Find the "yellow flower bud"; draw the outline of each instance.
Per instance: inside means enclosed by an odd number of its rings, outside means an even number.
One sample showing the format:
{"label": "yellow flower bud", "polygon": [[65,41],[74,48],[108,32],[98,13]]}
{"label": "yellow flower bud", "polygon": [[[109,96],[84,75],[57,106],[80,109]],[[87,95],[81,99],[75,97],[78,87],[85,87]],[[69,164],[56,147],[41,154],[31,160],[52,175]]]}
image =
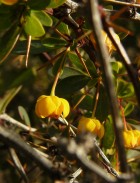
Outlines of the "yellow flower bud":
{"label": "yellow flower bud", "polygon": [[78,132],[90,132],[97,135],[99,138],[102,138],[104,134],[104,128],[102,124],[101,124],[99,120],[85,117],[83,115],[79,121],[78,128]]}
{"label": "yellow flower bud", "polygon": [[126,130],[123,132],[125,147],[128,148],[135,148],[139,146],[140,146],[140,131],[138,130]]}
{"label": "yellow flower bud", "polygon": [[1,0],[0,2],[6,5],[13,5],[17,3],[19,1],[17,0]]}
{"label": "yellow flower bud", "polygon": [[[113,44],[112,42],[107,35],[105,31],[102,30],[103,40],[103,41],[106,45],[109,52],[110,53],[113,51],[117,50],[116,49]],[[91,33],[90,38],[91,41],[95,47],[96,48],[97,47],[96,44],[94,37],[93,33],[92,35]],[[119,41],[120,41],[120,39],[118,35],[116,34],[114,35],[116,40]]]}
{"label": "yellow flower bud", "polygon": [[63,114],[64,118],[65,117],[69,114],[70,108],[68,101],[62,98],[60,98],[56,96],[49,96],[43,95],[38,98],[35,108],[35,111],[38,117],[44,118],[47,117],[57,118],[61,115]]}

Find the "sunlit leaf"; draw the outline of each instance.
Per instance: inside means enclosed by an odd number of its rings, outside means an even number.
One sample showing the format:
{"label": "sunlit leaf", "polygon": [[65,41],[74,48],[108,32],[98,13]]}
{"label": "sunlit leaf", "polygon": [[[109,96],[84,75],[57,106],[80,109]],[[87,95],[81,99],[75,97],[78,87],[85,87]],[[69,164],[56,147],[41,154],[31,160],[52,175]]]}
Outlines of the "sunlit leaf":
{"label": "sunlit leaf", "polygon": [[131,103],[129,103],[125,106],[124,111],[124,115],[127,116],[134,110],[134,105]]}
{"label": "sunlit leaf", "polygon": [[25,22],[26,21],[23,27],[24,27],[24,31],[25,31],[27,35],[30,35],[34,37],[40,37],[44,35],[45,33],[45,31],[39,19],[33,15],[31,13],[29,16],[28,14],[25,18]]}
{"label": "sunlit leaf", "polygon": [[117,93],[119,98],[128,98],[134,96],[134,89],[132,83],[124,81],[125,80],[119,79],[117,81]]}
{"label": "sunlit leaf", "polygon": [[45,38],[42,42],[45,47],[52,49],[56,49],[64,47],[67,45],[67,42],[64,40],[56,38],[50,37],[49,38]]}
{"label": "sunlit leaf", "polygon": [[50,27],[51,25],[52,27],[52,23],[53,23],[51,18],[48,14],[43,11],[32,10],[31,13],[33,15],[38,18],[42,25]]}

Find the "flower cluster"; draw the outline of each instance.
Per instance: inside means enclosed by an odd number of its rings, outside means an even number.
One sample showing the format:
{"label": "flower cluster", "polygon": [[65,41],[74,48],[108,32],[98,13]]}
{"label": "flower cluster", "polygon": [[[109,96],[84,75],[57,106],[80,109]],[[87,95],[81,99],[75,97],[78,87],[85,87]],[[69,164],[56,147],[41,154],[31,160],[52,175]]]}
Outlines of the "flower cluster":
{"label": "flower cluster", "polygon": [[17,3],[19,1],[17,0],[1,0],[0,2],[6,5],[13,5]]}
{"label": "flower cluster", "polygon": [[58,118],[63,114],[63,117],[67,117],[69,113],[70,109],[70,107],[68,101],[62,98],[60,98],[56,96],[49,96],[43,95],[38,98],[35,108],[35,111],[38,117],[45,118],[47,117]]}
{"label": "flower cluster", "polygon": [[104,134],[104,128],[102,124],[101,125],[100,121],[94,118],[88,118],[83,116],[79,121],[78,128],[78,132],[90,132],[96,135],[100,138],[102,138]]}
{"label": "flower cluster", "polygon": [[135,148],[139,146],[140,146],[140,131],[138,130],[126,130],[123,132],[125,147],[128,148]]}

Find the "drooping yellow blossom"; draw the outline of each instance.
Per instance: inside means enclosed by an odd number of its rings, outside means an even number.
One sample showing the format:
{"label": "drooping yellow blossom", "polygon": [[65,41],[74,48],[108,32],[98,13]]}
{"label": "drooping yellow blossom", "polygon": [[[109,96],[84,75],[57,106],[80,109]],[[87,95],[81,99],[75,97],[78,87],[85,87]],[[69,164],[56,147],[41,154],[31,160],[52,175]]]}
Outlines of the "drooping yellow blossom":
{"label": "drooping yellow blossom", "polygon": [[49,117],[56,118],[60,117],[61,114],[63,114],[63,118],[64,117],[68,116],[70,109],[70,107],[68,101],[62,98],[60,98],[56,96],[49,96],[43,95],[38,98],[35,108],[35,111],[38,117],[44,118]]}
{"label": "drooping yellow blossom", "polygon": [[0,3],[2,3],[6,5],[13,5],[17,3],[19,1],[17,0],[0,0]]}
{"label": "drooping yellow blossom", "polygon": [[[116,49],[113,44],[111,40],[109,38],[105,32],[105,31],[102,30],[103,37],[103,41],[107,47],[110,54],[113,50],[114,52]],[[91,33],[90,38],[92,42],[96,49],[96,43],[94,37],[93,33],[92,35]],[[114,36],[117,41],[120,41],[120,39],[118,35],[116,33]]]}
{"label": "drooping yellow blossom", "polygon": [[123,132],[125,147],[128,148],[135,148],[139,146],[140,146],[140,131],[138,130],[126,130]]}
{"label": "drooping yellow blossom", "polygon": [[94,118],[88,118],[83,116],[79,121],[78,128],[78,132],[90,132],[96,135],[100,138],[102,138],[104,134],[104,128],[102,124],[101,125],[100,121]]}

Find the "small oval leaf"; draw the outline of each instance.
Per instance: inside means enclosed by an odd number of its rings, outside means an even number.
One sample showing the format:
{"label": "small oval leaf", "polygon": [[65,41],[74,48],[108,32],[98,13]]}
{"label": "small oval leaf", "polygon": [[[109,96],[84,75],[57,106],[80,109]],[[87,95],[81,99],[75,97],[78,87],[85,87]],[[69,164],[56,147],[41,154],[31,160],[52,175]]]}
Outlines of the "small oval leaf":
{"label": "small oval leaf", "polygon": [[90,80],[90,77],[89,77],[85,75],[79,75],[75,76],[72,76],[62,79],[58,84],[56,88],[56,91],[57,95],[61,96],[71,94],[81,89],[85,86],[87,85]]}
{"label": "small oval leaf", "polygon": [[30,14],[30,16],[28,15],[25,17],[26,21],[23,27],[24,27],[24,31],[25,31],[27,35],[30,35],[34,37],[40,37],[44,35],[45,33],[45,31],[41,23],[34,15]]}

